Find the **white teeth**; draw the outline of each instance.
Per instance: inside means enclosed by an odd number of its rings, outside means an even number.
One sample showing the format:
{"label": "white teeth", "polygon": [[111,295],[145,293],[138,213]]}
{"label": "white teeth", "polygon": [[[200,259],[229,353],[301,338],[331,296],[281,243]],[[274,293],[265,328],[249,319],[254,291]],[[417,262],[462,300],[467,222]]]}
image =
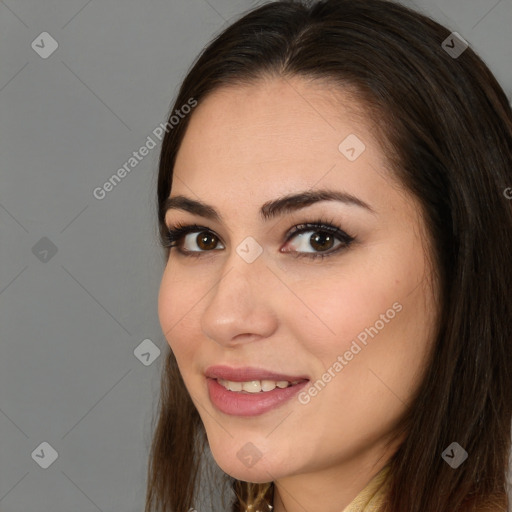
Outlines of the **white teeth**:
{"label": "white teeth", "polygon": [[242,391],[243,387],[242,383],[238,382],[229,382],[227,388],[228,389],[231,391],[239,392]]}
{"label": "white teeth", "polygon": [[290,382],[288,381],[256,380],[244,382],[235,382],[222,379],[218,379],[219,384],[220,384],[230,391],[239,392],[244,391],[250,393],[255,393],[271,391],[277,387],[282,389],[298,383],[299,381]]}
{"label": "white teeth", "polygon": [[262,380],[261,383],[261,388],[264,392],[273,390],[276,386],[276,382],[275,381],[267,380]]}
{"label": "white teeth", "polygon": [[251,381],[247,382],[242,383],[242,390],[251,393],[261,392],[261,385],[260,381]]}

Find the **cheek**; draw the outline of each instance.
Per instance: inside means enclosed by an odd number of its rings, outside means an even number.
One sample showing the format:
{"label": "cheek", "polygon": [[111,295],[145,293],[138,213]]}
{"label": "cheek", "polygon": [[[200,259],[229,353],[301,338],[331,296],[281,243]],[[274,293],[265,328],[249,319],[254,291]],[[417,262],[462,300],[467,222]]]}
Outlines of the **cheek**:
{"label": "cheek", "polygon": [[189,322],[193,315],[190,314],[193,307],[200,299],[199,295],[196,297],[191,286],[193,281],[175,278],[175,277],[168,264],[164,272],[160,286],[158,297],[158,315],[163,334],[179,362],[190,355],[193,351],[194,347],[191,341],[195,337],[190,335],[191,331],[191,326]]}
{"label": "cheek", "polygon": [[[290,300],[288,305],[289,325],[295,325],[294,337],[303,341],[307,351],[316,356],[325,370],[335,362],[338,356],[347,353],[348,360],[357,359],[362,365],[377,364],[388,364],[409,367],[412,372],[425,355],[432,323],[432,298],[425,285],[423,263],[406,264],[389,251],[388,258],[381,247],[379,257],[370,261],[379,261],[379,265],[366,265],[370,260],[360,259],[357,265],[347,266],[347,270],[330,271],[300,288],[297,284],[290,286],[301,300]],[[415,262],[423,262],[422,254],[418,253]]]}
{"label": "cheek", "polygon": [[175,298],[176,291],[172,284],[172,280],[166,267],[166,269],[162,277],[159,290],[158,299],[158,315],[161,327],[164,334],[167,338],[167,333],[171,330],[173,323],[175,323],[176,312],[175,308],[177,304]]}
{"label": "cheek", "polygon": [[289,325],[295,325],[295,336],[308,345],[308,350],[318,356],[324,364],[331,363],[330,359],[349,350],[352,341],[359,335],[364,341],[365,329],[374,325],[381,315],[391,309],[389,316],[394,315],[393,304],[401,295],[399,287],[390,279],[380,281],[375,277],[363,272],[351,270],[350,274],[346,272],[333,272],[315,280],[314,286],[293,287],[299,300],[292,297],[289,301],[287,308],[290,318]]}

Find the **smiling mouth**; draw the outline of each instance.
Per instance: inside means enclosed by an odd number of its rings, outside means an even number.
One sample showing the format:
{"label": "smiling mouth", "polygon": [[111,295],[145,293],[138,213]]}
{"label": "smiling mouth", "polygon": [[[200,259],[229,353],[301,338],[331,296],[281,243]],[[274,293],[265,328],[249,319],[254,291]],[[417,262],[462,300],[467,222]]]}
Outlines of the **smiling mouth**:
{"label": "smiling mouth", "polygon": [[306,381],[308,379],[301,379],[293,381],[281,380],[279,381],[263,379],[265,380],[254,380],[241,382],[237,381],[232,381],[225,379],[220,379],[214,379],[227,390],[230,391],[245,394],[252,394],[270,392],[277,388],[284,389]]}
{"label": "smiling mouth", "polygon": [[308,383],[310,379],[300,378],[296,380],[273,380],[269,379],[255,380],[245,380],[233,381],[216,377],[206,377],[208,394],[212,404],[218,411],[232,416],[251,417],[266,413],[287,403],[303,389]]}

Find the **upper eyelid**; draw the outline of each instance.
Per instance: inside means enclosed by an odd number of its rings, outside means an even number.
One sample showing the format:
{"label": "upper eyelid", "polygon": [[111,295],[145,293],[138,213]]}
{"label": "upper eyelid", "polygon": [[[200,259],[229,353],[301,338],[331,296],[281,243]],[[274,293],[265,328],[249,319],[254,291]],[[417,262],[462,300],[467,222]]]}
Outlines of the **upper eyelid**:
{"label": "upper eyelid", "polygon": [[[287,231],[289,231],[299,224],[312,224],[316,225],[321,224],[329,224],[343,231],[343,228],[341,228],[342,220],[336,220],[335,216],[330,212],[305,212],[304,209],[291,212],[287,219],[284,217],[274,224],[271,228],[267,227],[265,230],[267,233],[277,228],[277,226],[283,222],[287,221],[291,222],[291,227]],[[202,223],[206,220],[202,219],[198,221],[190,220],[180,220],[179,216],[176,220],[171,219],[169,222],[166,216],[164,220],[165,229],[172,229],[178,226],[189,226],[198,225],[202,228],[215,233],[216,235],[218,233],[215,228],[209,227]],[[222,229],[224,229],[224,224],[218,224],[216,220],[209,219],[206,223],[217,225]],[[317,217],[312,220],[295,221],[295,219],[305,216],[312,217]],[[232,230],[228,227],[226,227],[228,233],[231,234]],[[320,221],[319,217],[323,217],[323,221]]]}
{"label": "upper eyelid", "polygon": [[[286,242],[292,239],[296,236],[302,233],[306,233],[310,231],[328,232],[334,235],[339,242],[343,237],[339,235],[345,235],[345,237],[353,241],[356,240],[356,236],[349,234],[346,230],[341,227],[336,225],[335,219],[327,220],[316,219],[316,220],[297,222],[285,231]],[[169,231],[184,229],[185,231],[178,236],[178,240],[183,240],[186,236],[196,234],[202,232],[208,232],[214,234],[224,246],[225,243],[220,235],[217,234],[216,231],[206,226],[203,226],[196,223],[182,223],[178,222],[175,224],[165,225]],[[196,252],[209,252],[207,251],[193,251]],[[326,227],[332,228],[329,231]]]}
{"label": "upper eyelid", "polygon": [[[196,223],[184,223],[179,222],[175,223],[166,223],[165,226],[168,231],[177,231],[181,229],[187,230],[181,235],[184,236],[203,231],[207,231],[216,235],[221,239],[223,238],[216,232],[216,230],[209,227],[200,225]],[[292,235],[301,230],[301,228],[312,230],[316,228],[321,229],[323,225],[331,226],[336,229],[343,231],[343,229],[338,227],[330,221],[325,221],[321,222],[315,221],[305,221],[296,223],[286,230],[286,234]]]}

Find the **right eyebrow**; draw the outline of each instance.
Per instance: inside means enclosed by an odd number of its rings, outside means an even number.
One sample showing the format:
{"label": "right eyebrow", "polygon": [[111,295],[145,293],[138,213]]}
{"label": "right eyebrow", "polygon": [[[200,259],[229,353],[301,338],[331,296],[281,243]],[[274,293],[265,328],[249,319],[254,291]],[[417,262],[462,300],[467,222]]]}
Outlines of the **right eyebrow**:
{"label": "right eyebrow", "polygon": [[[263,204],[260,210],[260,215],[264,221],[270,220],[280,215],[301,209],[321,201],[337,201],[352,206],[357,206],[375,214],[375,210],[365,202],[353,195],[343,191],[339,191],[324,189],[325,190],[305,191],[287,195],[267,202]],[[181,195],[177,195],[166,199],[163,206],[165,215],[168,210],[174,209],[186,211],[190,213],[222,223],[223,219],[219,212],[212,206],[200,201]]]}

